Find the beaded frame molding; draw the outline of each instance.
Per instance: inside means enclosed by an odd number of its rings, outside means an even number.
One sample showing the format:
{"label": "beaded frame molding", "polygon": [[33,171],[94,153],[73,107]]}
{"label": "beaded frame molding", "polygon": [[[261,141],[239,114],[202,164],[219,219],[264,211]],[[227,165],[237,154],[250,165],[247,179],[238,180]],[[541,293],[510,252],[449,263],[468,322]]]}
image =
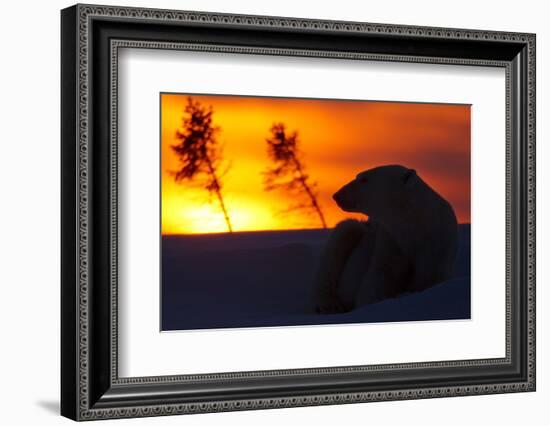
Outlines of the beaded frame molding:
{"label": "beaded frame molding", "polygon": [[[518,33],[255,16],[88,5],[78,5],[62,10],[62,287],[61,414],[75,420],[133,417],[377,401],[528,391],[535,391],[535,34]],[[117,269],[118,190],[117,180],[118,54],[120,48],[182,50],[280,56],[304,56],[336,59],[486,66],[505,68],[506,80],[506,337],[504,358],[320,368],[170,376],[122,378],[118,376]]]}

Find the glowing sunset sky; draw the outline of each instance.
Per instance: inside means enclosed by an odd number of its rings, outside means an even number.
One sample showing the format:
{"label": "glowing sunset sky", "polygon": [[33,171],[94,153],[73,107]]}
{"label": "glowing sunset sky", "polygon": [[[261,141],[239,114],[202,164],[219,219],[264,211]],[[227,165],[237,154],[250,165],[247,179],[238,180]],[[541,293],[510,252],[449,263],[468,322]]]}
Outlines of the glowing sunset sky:
{"label": "glowing sunset sky", "polygon": [[[235,231],[321,228],[318,216],[301,211],[282,213],[297,201],[282,190],[268,192],[264,191],[262,171],[271,164],[267,154],[266,138],[270,137],[270,128],[274,122],[284,122],[288,132],[298,131],[299,148],[309,175],[318,185],[319,201],[329,227],[352,215],[341,211],[332,200],[332,194],[361,171],[384,164],[398,164],[415,169],[421,178],[451,203],[460,223],[470,223],[470,105],[429,104],[225,96],[190,95],[204,106],[213,106],[214,124],[222,128],[217,138],[223,147],[223,158],[230,168],[222,179],[224,200]],[[227,227],[216,199],[209,200],[207,190],[185,182],[176,183],[172,174],[179,166],[178,159],[170,147],[178,142],[175,136],[181,125],[188,94],[161,94],[162,222],[162,234],[227,232]]]}

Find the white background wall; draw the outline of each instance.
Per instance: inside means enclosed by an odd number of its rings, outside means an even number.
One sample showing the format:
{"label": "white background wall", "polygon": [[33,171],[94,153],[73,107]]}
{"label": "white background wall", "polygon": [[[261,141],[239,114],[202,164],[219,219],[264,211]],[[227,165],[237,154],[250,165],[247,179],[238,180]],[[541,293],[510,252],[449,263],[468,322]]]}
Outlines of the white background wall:
{"label": "white background wall", "polygon": [[[59,163],[59,9],[69,6],[70,2],[55,0],[46,2],[29,1],[11,2],[2,4],[0,67],[0,144],[0,183],[2,202],[0,210],[0,399],[2,424],[69,424],[68,420],[58,416],[59,392],[59,186],[60,182]],[[123,424],[254,425],[314,423],[318,425],[343,424],[347,421],[373,424],[452,425],[476,424],[480,421],[504,425],[520,424],[526,421],[536,425],[548,424],[550,395],[549,316],[546,310],[550,303],[546,286],[550,276],[549,248],[550,170],[545,164],[550,158],[547,142],[549,127],[545,119],[550,113],[548,82],[550,71],[550,29],[543,1],[471,1],[449,2],[424,0],[372,2],[347,0],[331,1],[312,1],[280,0],[269,2],[245,0],[212,0],[112,1],[104,0],[105,4],[333,19],[435,26],[537,32],[538,173],[537,177],[538,329],[538,389],[536,393],[347,405],[147,419],[118,420]]]}

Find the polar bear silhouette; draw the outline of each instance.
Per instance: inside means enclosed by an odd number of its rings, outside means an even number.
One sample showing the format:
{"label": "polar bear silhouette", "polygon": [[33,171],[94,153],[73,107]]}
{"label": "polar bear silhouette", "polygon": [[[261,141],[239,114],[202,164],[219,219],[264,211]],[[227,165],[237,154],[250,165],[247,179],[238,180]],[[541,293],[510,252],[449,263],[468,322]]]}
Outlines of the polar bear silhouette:
{"label": "polar bear silhouette", "polygon": [[319,268],[315,280],[316,312],[321,313],[339,313],[411,292],[419,292],[453,276],[458,247],[458,227],[455,214],[450,204],[422,180],[414,170],[398,165],[386,165],[362,172],[332,196],[343,211],[366,214],[369,220],[361,221],[350,219],[340,222],[333,230],[321,255]]}

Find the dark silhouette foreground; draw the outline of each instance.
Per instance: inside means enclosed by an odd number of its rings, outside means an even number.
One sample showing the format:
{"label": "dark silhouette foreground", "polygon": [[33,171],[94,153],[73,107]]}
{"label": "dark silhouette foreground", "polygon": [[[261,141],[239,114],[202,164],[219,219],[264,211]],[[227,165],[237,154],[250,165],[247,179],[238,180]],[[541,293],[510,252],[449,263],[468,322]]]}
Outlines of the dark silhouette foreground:
{"label": "dark silhouette foreground", "polygon": [[368,221],[346,220],[338,224],[332,232],[321,256],[315,281],[317,309],[319,313],[336,313],[349,311],[355,308],[413,292],[421,291],[447,280],[453,276],[457,251],[457,220],[451,205],[424,182],[414,170],[397,165],[374,168],[360,173],[351,181],[334,194],[334,199],[340,208],[347,212],[361,213],[368,216]]}
{"label": "dark silhouette foreground", "polygon": [[456,272],[451,279],[421,292],[410,294],[361,307],[346,313],[330,315],[319,315],[314,312],[312,283],[322,249],[331,230],[318,230],[263,232],[239,232],[211,235],[163,236],[162,241],[162,297],[161,314],[163,330],[173,330],[329,324],[464,319],[470,318],[470,225],[459,225],[459,252]]}

